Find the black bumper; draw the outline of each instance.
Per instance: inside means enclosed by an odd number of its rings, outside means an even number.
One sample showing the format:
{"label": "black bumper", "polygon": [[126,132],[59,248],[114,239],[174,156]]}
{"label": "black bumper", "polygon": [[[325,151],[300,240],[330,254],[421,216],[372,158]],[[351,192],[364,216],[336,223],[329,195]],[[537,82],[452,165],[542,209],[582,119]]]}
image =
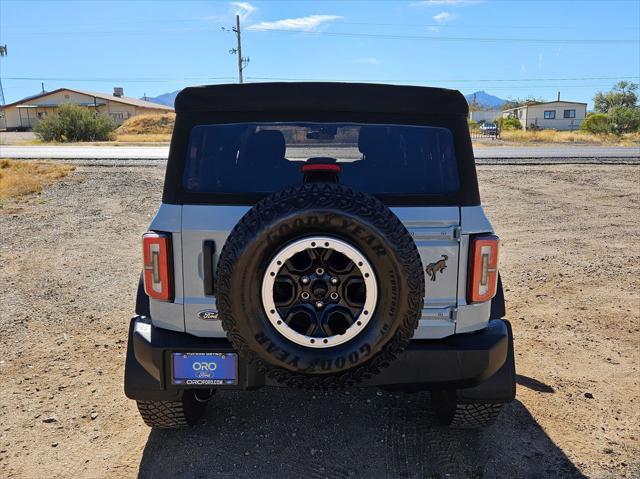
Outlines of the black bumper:
{"label": "black bumper", "polygon": [[[500,319],[490,321],[486,329],[473,333],[456,335],[437,340],[413,340],[400,357],[378,375],[362,383],[363,386],[395,387],[401,389],[462,389],[471,395],[497,402],[507,402],[513,399],[515,392],[515,370],[513,364],[513,342],[509,323]],[[171,352],[235,352],[234,348],[228,340],[220,338],[203,338],[153,327],[148,318],[137,316],[131,320],[125,371],[125,394],[132,399],[145,400],[179,398],[184,390],[171,384],[168,365]],[[253,389],[265,386],[280,386],[280,384],[263,375],[255,367],[240,359],[238,385],[218,387],[226,389]]]}

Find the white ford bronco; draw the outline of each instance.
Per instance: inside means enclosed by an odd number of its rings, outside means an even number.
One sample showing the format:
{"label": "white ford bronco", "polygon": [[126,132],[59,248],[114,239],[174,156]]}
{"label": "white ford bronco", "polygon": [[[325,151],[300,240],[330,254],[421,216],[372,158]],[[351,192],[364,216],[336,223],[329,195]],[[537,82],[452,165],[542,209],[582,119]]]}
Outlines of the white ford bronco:
{"label": "white ford bronco", "polygon": [[481,206],[464,96],[456,91],[425,87],[332,83],[264,83],[186,88],[176,98],[176,122],[169,154],[162,203],[143,240],[143,271],[138,291],[135,317],[131,320],[125,372],[125,394],[136,401],[143,420],[153,428],[189,427],[201,416],[216,390],[275,386],[325,390],[357,386],[401,391],[431,391],[432,404],[440,420],[454,427],[484,427],[494,422],[502,405],[515,398],[515,372],[512,333],[505,316],[502,287],[498,271],[498,240]]}

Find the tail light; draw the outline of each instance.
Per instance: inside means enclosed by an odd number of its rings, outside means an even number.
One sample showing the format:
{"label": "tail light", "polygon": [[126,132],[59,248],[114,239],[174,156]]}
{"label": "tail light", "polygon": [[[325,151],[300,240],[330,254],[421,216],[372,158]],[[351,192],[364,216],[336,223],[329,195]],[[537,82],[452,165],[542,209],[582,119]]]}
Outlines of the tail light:
{"label": "tail light", "polygon": [[498,272],[498,262],[499,238],[494,235],[474,236],[471,241],[470,253],[470,261],[469,280],[467,298],[469,303],[489,301],[495,295],[497,286]]}
{"label": "tail light", "polygon": [[151,298],[162,301],[169,301],[173,299],[173,289],[171,255],[171,238],[169,234],[149,232],[143,235],[144,280],[145,293]]}

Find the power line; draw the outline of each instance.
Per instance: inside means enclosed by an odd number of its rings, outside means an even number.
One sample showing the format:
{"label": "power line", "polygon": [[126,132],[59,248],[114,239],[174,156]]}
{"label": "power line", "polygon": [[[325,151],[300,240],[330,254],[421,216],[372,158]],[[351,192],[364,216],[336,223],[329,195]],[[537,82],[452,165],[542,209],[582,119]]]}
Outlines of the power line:
{"label": "power line", "polygon": [[337,21],[336,23],[343,25],[380,26],[394,26],[416,28],[434,27],[441,28],[475,28],[498,29],[551,29],[572,30],[587,30],[591,31],[596,30],[612,29],[619,30],[640,30],[640,25],[636,26],[608,26],[560,25],[541,25],[537,24],[523,25],[515,25],[511,24],[507,25],[458,24],[443,24],[435,23],[429,24],[425,23],[421,24],[417,23],[391,23],[361,22]]}
{"label": "power line", "polygon": [[[463,82],[521,82],[544,81],[577,81],[610,80],[624,80],[628,79],[633,80],[640,80],[640,75],[636,76],[595,77],[554,78],[550,78],[508,79],[503,78],[495,79],[427,79],[423,80],[409,79],[378,79],[374,81],[383,82],[418,82],[422,83],[429,82],[454,82],[458,83]],[[255,77],[253,76],[248,78],[259,80],[304,81],[347,81],[342,80],[298,78],[266,77]],[[364,82],[373,80],[369,79],[353,79],[354,82],[360,81]]]}
{"label": "power line", "polygon": [[412,35],[356,33],[354,32],[317,32],[301,30],[271,29],[260,30],[248,28],[251,33],[261,32],[299,34],[317,36],[323,35],[328,36],[399,40],[425,40],[430,41],[482,43],[540,43],[547,44],[551,43],[592,44],[640,44],[640,40],[626,39],[560,39],[538,38],[508,38],[486,37],[461,37],[439,36]]}
{"label": "power line", "polygon": [[[491,37],[469,37],[426,35],[410,35],[357,32],[339,32],[280,29],[252,29],[250,25],[246,30],[252,33],[275,33],[300,34],[314,36],[329,36],[397,40],[415,40],[453,42],[501,43],[568,44],[640,44],[640,40],[619,38],[615,39],[597,38],[513,38]],[[115,30],[66,32],[59,32],[9,33],[3,32],[3,36],[57,36],[72,37],[118,35],[131,35],[135,36],[142,35],[198,33],[216,31],[209,27],[195,27],[191,28],[182,28],[147,31],[133,30],[135,31]]]}
{"label": "power line", "polygon": [[[527,82],[550,81],[580,81],[617,80],[640,80],[640,75],[634,76],[581,77],[571,77],[561,78],[555,77],[539,78],[504,78],[488,79],[484,78],[474,79],[467,78],[461,79],[439,79],[435,78],[427,79],[390,78],[374,79],[369,78],[345,80],[341,79],[333,79],[290,77],[267,77],[257,76],[247,77],[256,80],[295,81],[342,81],[365,82],[369,81],[388,82],[440,82],[462,83],[471,82]],[[231,80],[235,78],[231,76],[195,76],[173,77],[46,77],[33,76],[29,77],[3,77],[7,80],[22,81],[73,81],[102,82],[157,82],[190,81]]]}

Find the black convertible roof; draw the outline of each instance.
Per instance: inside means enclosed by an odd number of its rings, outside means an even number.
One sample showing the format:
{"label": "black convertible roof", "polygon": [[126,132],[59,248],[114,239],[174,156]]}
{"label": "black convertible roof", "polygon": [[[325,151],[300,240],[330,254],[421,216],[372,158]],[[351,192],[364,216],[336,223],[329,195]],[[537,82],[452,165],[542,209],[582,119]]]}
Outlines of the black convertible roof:
{"label": "black convertible roof", "polygon": [[361,83],[317,82],[275,82],[268,83],[228,84],[194,87],[189,87],[181,91],[175,101],[175,112],[292,112],[303,111],[326,112],[358,112],[426,115],[468,116],[468,106],[465,98],[459,91],[440,88]]}

